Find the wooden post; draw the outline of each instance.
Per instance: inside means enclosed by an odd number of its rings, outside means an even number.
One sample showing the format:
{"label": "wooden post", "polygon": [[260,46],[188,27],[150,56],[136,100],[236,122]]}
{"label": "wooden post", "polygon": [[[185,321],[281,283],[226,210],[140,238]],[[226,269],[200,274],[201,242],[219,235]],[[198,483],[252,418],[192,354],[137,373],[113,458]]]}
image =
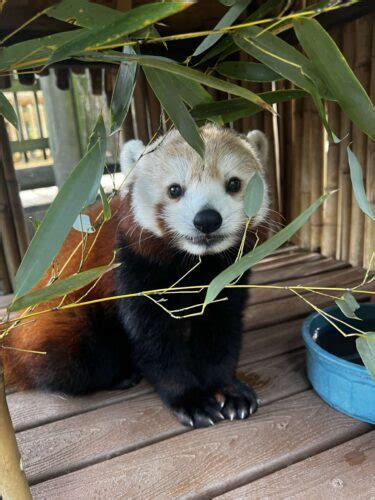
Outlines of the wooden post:
{"label": "wooden post", "polygon": [[5,394],[5,388],[1,349],[0,344],[0,472],[0,498],[4,500],[31,500],[32,498],[26,477],[23,468],[22,462],[10,416]]}
{"label": "wooden post", "polygon": [[137,81],[135,86],[134,93],[135,115],[138,134],[138,139],[142,140],[146,145],[148,142],[150,137],[148,125],[148,119],[146,105],[146,99],[147,93],[146,86],[146,82],[145,75],[141,69],[138,73]]}
{"label": "wooden post", "polygon": [[81,146],[79,138],[80,136],[74,106],[72,94],[70,91],[63,91],[58,89],[55,83],[54,74],[40,78],[40,82],[43,93],[46,114],[48,126],[50,146],[54,162],[53,166],[57,185],[61,186],[69,175],[71,171],[81,158]]}
{"label": "wooden post", "polygon": [[[302,104],[302,122],[300,125],[302,132],[301,142],[300,171],[300,183],[299,190],[296,191],[296,196],[300,196],[300,210],[301,212],[307,209],[311,201],[311,162],[309,145],[310,141],[309,137],[310,133],[310,121],[312,120],[311,103],[307,101],[310,98],[304,98]],[[310,222],[304,224],[299,233],[299,243],[302,248],[309,249],[310,247],[310,233],[311,229]]]}

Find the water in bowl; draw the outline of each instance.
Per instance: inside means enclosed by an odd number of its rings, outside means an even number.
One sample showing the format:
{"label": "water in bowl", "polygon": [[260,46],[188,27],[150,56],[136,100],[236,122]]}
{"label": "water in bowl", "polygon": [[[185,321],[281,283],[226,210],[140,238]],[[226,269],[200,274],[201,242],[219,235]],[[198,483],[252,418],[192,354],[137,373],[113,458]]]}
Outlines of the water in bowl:
{"label": "water in bowl", "polygon": [[[328,323],[326,325],[316,328],[312,336],[312,338],[318,345],[329,353],[334,355],[340,358],[362,366],[364,365],[356,348],[356,337],[345,337]],[[363,331],[375,331],[375,327],[374,320],[372,320],[352,321],[346,318],[345,321],[354,324]],[[353,330],[341,324],[340,327],[346,333]]]}

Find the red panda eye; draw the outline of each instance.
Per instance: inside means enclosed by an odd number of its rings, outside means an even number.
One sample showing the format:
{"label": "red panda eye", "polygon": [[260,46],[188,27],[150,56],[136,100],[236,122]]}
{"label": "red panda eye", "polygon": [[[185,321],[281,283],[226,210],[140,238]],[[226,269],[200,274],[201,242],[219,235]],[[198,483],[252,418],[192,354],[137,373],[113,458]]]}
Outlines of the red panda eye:
{"label": "red panda eye", "polygon": [[168,189],[168,193],[171,198],[174,199],[181,197],[183,193],[183,191],[182,187],[178,184],[172,184]]}
{"label": "red panda eye", "polygon": [[238,193],[241,189],[241,181],[238,177],[234,177],[230,179],[229,180],[226,184],[226,191],[229,193]]}

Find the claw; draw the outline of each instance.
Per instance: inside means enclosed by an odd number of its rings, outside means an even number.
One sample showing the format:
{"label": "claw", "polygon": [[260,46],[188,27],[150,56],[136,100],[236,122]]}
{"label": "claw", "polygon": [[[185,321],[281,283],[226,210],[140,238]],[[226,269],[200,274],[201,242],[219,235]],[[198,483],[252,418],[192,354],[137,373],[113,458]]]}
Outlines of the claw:
{"label": "claw", "polygon": [[222,408],[223,408],[225,404],[226,400],[226,399],[223,393],[219,392],[217,392],[214,397],[217,402],[219,403],[221,409]]}

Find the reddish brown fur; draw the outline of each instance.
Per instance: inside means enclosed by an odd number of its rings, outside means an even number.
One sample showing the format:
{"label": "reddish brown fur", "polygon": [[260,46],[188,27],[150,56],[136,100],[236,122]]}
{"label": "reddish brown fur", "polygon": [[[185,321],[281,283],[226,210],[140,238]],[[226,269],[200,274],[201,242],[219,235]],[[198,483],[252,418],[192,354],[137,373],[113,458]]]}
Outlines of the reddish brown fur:
{"label": "reddish brown fur", "polygon": [[[87,235],[86,251],[95,243],[81,270],[108,264],[112,261],[118,231],[122,232],[135,252],[147,257],[168,258],[169,247],[167,238],[162,239],[141,228],[135,223],[130,210],[131,191],[125,198],[116,197],[111,200],[112,218],[101,225],[100,214],[103,205],[97,204],[89,208],[88,213],[92,222],[98,219],[96,223],[97,232]],[[91,306],[82,307],[50,312],[25,321],[11,331],[3,345],[20,349],[53,353],[63,352],[66,359],[68,353],[73,356],[77,349],[79,338],[71,332],[83,332],[90,323],[89,315]],[[22,352],[12,349],[3,351],[5,364],[5,374],[7,385],[22,389],[32,389],[36,373],[40,371],[45,359],[45,355]],[[91,300],[116,295],[114,271],[105,274],[91,291],[91,284],[82,289],[69,294],[64,301],[64,305],[75,302],[86,293],[84,300]],[[82,234],[75,230],[71,230],[55,261],[55,268],[61,269],[71,256],[73,251],[82,240]],[[61,274],[61,279],[71,275],[79,270],[81,259],[81,248],[73,256]],[[60,302],[60,298],[43,304],[35,308],[34,312],[56,307]],[[47,284],[53,271],[51,266],[35,288],[41,288]],[[116,306],[113,301],[100,303],[105,312]],[[254,244],[254,235],[249,234],[248,242],[250,247]],[[264,240],[265,234],[259,234],[260,238]],[[94,241],[98,231],[100,231],[98,238]]]}
{"label": "reddish brown fur", "polygon": [[[109,264],[112,260],[116,242],[116,235],[119,230],[125,235],[128,242],[138,254],[148,257],[155,255],[168,257],[168,242],[139,227],[135,222],[130,209],[131,190],[125,198],[116,197],[111,200],[112,219],[102,224],[100,214],[103,206],[99,203],[89,208],[87,212],[92,222],[96,221],[95,225],[97,232],[87,235],[86,252],[94,244],[81,270]],[[47,352],[54,352],[59,349],[63,349],[64,353],[74,353],[77,348],[77,337],[71,334],[75,331],[83,331],[89,324],[89,306],[50,312],[25,321],[11,331],[4,345],[18,349]],[[19,389],[28,389],[33,387],[34,374],[44,362],[44,355],[22,352],[12,349],[4,350],[6,382],[8,386],[14,386]],[[64,264],[72,257],[60,276],[66,278],[79,270],[82,255],[81,248],[71,257],[73,251],[82,242],[82,234],[75,230],[71,230],[55,260],[55,269],[62,269]],[[85,293],[85,301],[116,295],[114,272],[112,271],[103,275],[94,288],[90,290],[91,284],[68,295],[63,304],[75,303]],[[34,312],[56,307],[60,302],[60,298],[45,303],[35,308]],[[35,288],[41,288],[47,284],[53,272],[52,266]],[[110,301],[100,305],[106,311],[116,306]],[[58,329],[55,327],[58,318]]]}

